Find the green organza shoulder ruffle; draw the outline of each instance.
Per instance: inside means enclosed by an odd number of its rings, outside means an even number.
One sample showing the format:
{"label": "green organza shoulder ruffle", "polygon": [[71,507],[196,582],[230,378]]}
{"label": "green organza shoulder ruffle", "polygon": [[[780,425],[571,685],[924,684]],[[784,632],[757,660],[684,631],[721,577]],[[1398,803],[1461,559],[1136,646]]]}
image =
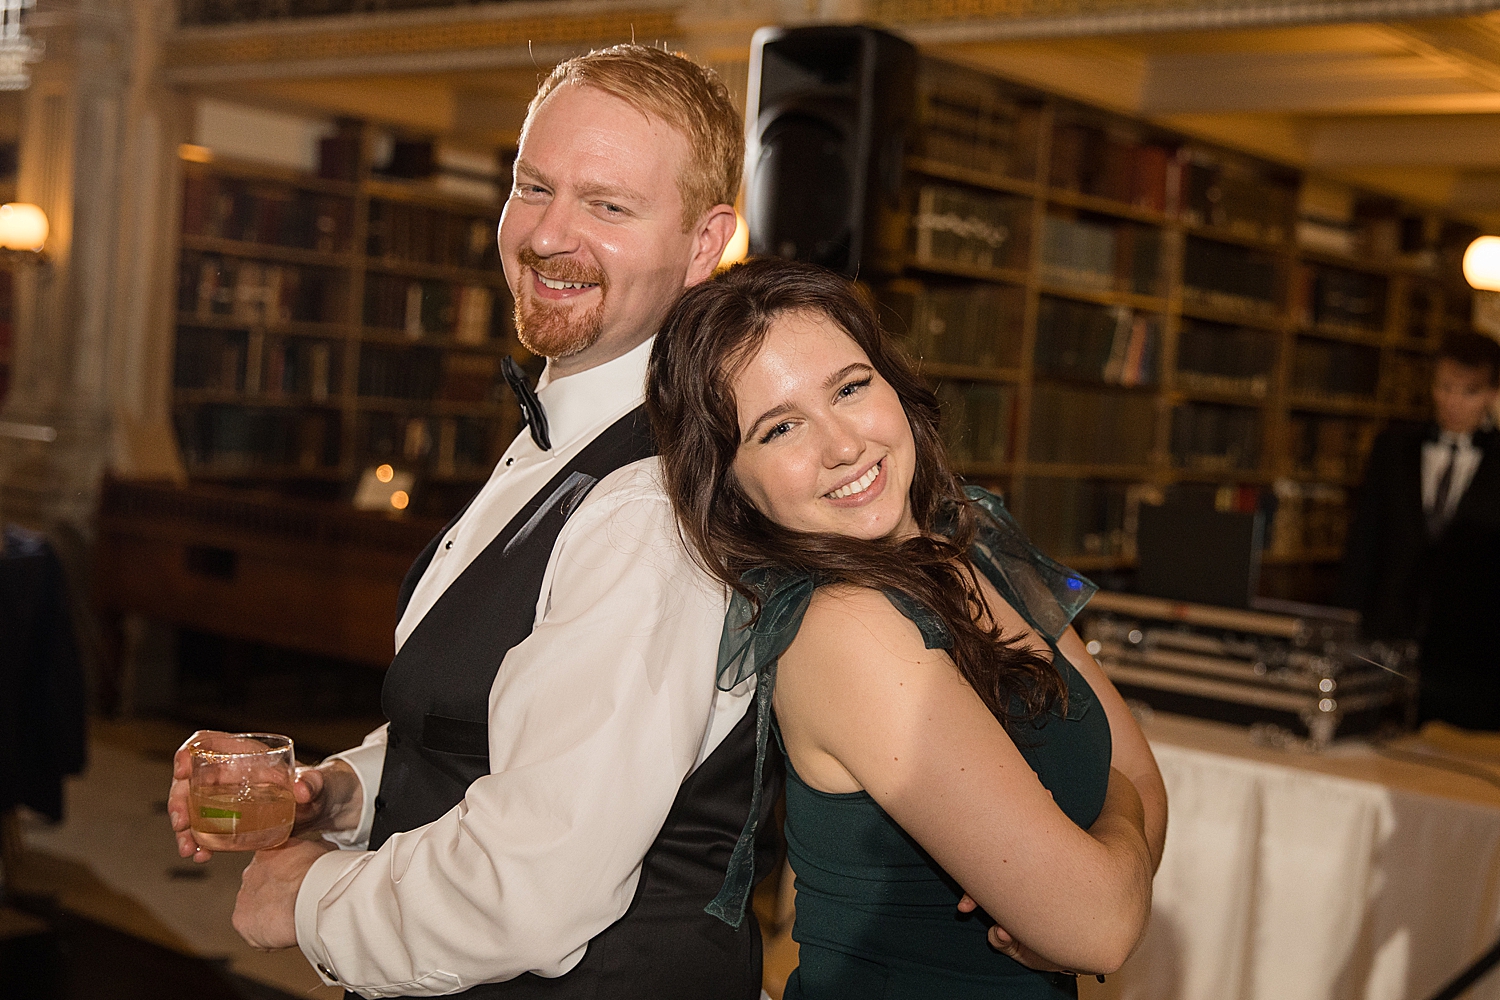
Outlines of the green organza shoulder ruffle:
{"label": "green organza shoulder ruffle", "polygon": [[[738,928],[754,881],[754,843],[760,811],[761,779],[767,752],[776,661],[795,638],[819,581],[806,574],[767,568],[748,571],[741,581],[760,598],[762,611],[752,624],[753,606],[742,594],[735,593],[727,613],[718,655],[717,686],[725,692],[756,677],[757,737],[754,790],[749,817],[732,854],[723,888],[705,911]],[[976,567],[1032,628],[1054,644],[1097,589],[1093,583],[1046,556],[1029,541],[1000,498],[979,487],[966,487],[966,495],[978,508],[980,525],[969,554]],[[952,637],[938,617],[904,593],[887,591],[886,597],[919,628],[927,648],[952,648]]]}

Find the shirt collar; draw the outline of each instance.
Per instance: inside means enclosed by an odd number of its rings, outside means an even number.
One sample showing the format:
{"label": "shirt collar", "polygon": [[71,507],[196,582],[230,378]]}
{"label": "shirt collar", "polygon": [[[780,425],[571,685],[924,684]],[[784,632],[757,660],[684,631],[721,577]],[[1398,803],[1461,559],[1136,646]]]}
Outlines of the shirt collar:
{"label": "shirt collar", "polygon": [[1472,444],[1473,434],[1460,434],[1448,431],[1440,430],[1438,437],[1438,443],[1444,447],[1450,447],[1456,445],[1460,451],[1467,450]]}
{"label": "shirt collar", "polygon": [[620,357],[581,372],[552,379],[550,365],[539,381],[537,395],[544,408],[554,451],[565,446],[604,421],[630,411],[644,401],[645,376],[654,339],[652,337]]}

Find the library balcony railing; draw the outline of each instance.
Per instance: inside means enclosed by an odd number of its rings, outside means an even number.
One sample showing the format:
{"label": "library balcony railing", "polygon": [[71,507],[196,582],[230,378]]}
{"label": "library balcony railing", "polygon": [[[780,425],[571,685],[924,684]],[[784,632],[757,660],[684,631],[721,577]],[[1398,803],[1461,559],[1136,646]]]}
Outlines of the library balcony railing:
{"label": "library balcony railing", "polygon": [[179,0],[179,24],[184,27],[211,26],[279,21],[356,14],[371,14],[496,5],[507,3],[511,0]]}
{"label": "library balcony railing", "polygon": [[1399,21],[1468,15],[1490,5],[1469,0],[1385,0],[1377,5],[1361,0],[1107,0],[865,0],[863,17],[902,30],[919,27],[924,41],[956,42],[963,40],[1129,34],[1158,31],[1196,31],[1367,20]]}

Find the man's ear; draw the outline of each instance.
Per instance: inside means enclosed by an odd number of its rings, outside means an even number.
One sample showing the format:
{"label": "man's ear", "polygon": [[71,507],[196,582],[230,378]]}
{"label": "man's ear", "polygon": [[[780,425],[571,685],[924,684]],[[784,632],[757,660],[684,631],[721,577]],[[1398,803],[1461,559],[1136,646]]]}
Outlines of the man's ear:
{"label": "man's ear", "polygon": [[733,207],[727,204],[719,204],[710,209],[699,222],[695,235],[694,254],[685,279],[685,288],[697,284],[712,276],[722,257],[725,248],[734,234],[738,221]]}

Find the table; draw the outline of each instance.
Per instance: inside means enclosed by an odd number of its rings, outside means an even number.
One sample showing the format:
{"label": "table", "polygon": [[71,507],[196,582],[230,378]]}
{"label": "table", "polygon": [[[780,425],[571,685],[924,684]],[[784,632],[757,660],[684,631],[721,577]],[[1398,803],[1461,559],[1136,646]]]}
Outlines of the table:
{"label": "table", "polygon": [[[1166,851],[1155,885],[1152,922],[1140,947],[1122,970],[1101,987],[1086,979],[1080,993],[1091,1000],[1425,1000],[1500,936],[1500,785],[1411,760],[1392,760],[1364,742],[1337,743],[1324,753],[1262,745],[1241,728],[1158,713],[1142,721],[1162,769],[1169,795],[1170,817]],[[1500,737],[1471,735],[1437,725],[1391,745],[1399,752],[1486,771],[1500,780]],[[1471,1000],[1500,1000],[1500,969],[1465,994]]]}
{"label": "table", "polygon": [[291,499],[202,484],[179,488],[171,484],[106,479],[102,490],[96,546],[93,595],[103,617],[111,622],[126,613],[222,635],[383,667],[391,660],[399,585],[414,558],[442,526],[441,522],[358,511],[348,504]]}

